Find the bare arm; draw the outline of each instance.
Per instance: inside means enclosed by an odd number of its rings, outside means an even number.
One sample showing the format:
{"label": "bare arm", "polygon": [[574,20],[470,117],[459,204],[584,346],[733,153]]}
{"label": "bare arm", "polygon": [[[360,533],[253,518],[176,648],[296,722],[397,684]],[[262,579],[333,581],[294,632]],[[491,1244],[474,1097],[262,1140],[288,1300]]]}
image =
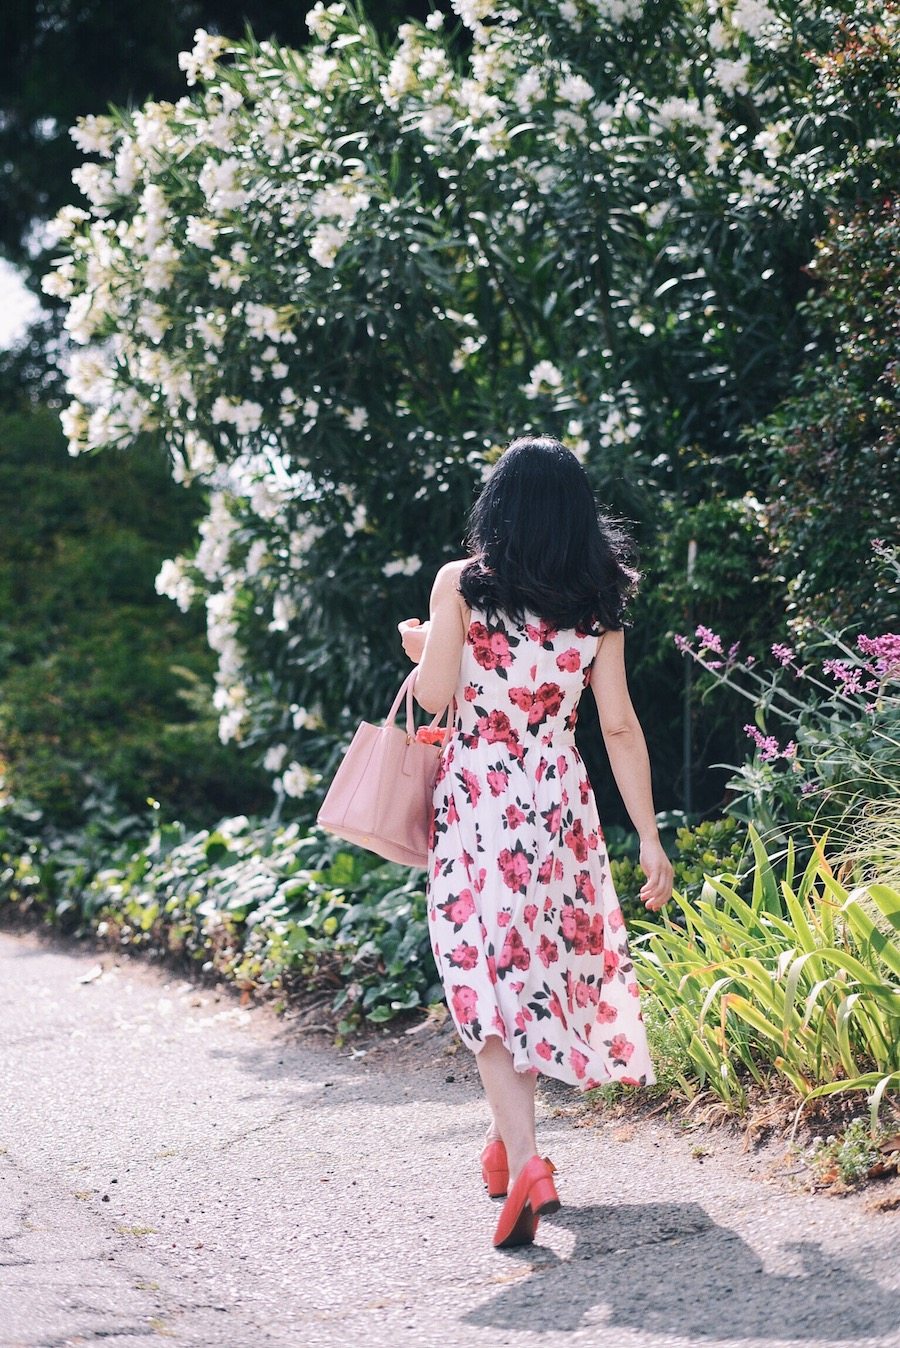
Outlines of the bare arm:
{"label": "bare arm", "polygon": [[468,611],[458,589],[458,578],[464,563],[449,563],[438,571],[432,590],[429,621],[423,624],[414,618],[398,624],[405,652],[419,667],[414,691],[416,699],[425,710],[434,713],[442,711],[452,699],[458,677],[468,621]]}
{"label": "bare arm", "polygon": [[654,910],[659,908],[671,897],[673,878],[672,866],[659,840],[652,794],[650,763],[644,736],[629,695],[624,655],[624,632],[611,630],[603,636],[594,663],[590,683],[598,708],[600,724],[613,775],[630,818],[640,838],[640,862],[647,879],[639,894],[646,907]]}

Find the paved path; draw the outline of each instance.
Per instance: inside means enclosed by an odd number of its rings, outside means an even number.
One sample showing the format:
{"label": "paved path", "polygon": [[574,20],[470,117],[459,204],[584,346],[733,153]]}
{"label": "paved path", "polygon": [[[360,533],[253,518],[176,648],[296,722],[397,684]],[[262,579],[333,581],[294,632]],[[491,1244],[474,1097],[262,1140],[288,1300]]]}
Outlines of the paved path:
{"label": "paved path", "polygon": [[793,1194],[754,1170],[737,1143],[722,1139],[702,1164],[690,1152],[695,1141],[668,1123],[574,1128],[570,1092],[551,1083],[541,1091],[542,1143],[558,1164],[563,1209],[541,1223],[537,1247],[501,1254],[489,1246],[497,1209],[484,1194],[474,1167],[485,1119],[471,1057],[389,1044],[355,1057],[289,1029],[266,1010],[248,1010],[153,967],[101,955],[102,977],[82,983],[99,958],[81,946],[50,945],[33,935],[0,934],[0,1343],[5,1348],[65,1348],[102,1341],[116,1348],[144,1348],[153,1339],[206,1348],[312,1348],[361,1344],[368,1348],[592,1345],[613,1348],[900,1345],[900,1212],[867,1212],[867,1200]]}

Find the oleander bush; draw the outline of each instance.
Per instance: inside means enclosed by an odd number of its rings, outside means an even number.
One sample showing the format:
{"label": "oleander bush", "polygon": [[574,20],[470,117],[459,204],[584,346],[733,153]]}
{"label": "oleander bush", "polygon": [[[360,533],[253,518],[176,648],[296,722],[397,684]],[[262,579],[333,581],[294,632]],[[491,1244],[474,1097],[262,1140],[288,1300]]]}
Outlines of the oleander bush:
{"label": "oleander bush", "polygon": [[[65,303],[74,352],[64,422],[73,454],[165,442],[175,478],[209,488],[199,547],[167,560],[156,583],[184,609],[203,603],[218,664],[216,701],[221,739],[245,746],[272,775],[278,797],[299,798],[330,752],[326,739],[382,705],[397,676],[396,618],[424,609],[430,574],[459,548],[463,517],[484,472],[511,434],[537,428],[557,433],[582,457],[603,500],[630,517],[651,546],[662,522],[714,498],[754,512],[761,476],[738,436],[774,411],[812,338],[798,305],[819,281],[805,269],[829,220],[881,199],[897,165],[889,90],[896,81],[896,4],[845,0],[823,8],[795,0],[667,3],[525,0],[515,12],[482,0],[455,0],[456,22],[405,23],[386,45],[356,7],[317,4],[308,16],[313,42],[302,51],[202,34],[181,60],[189,86],[184,98],[83,120],[74,134],[89,159],[75,174],[88,208],[66,207],[56,224],[62,252],[45,288]],[[670,689],[679,661],[658,653],[665,623],[635,623],[636,651],[663,661],[654,687]],[[677,711],[654,695],[660,743],[670,744]],[[880,528],[875,491],[865,536]]]}

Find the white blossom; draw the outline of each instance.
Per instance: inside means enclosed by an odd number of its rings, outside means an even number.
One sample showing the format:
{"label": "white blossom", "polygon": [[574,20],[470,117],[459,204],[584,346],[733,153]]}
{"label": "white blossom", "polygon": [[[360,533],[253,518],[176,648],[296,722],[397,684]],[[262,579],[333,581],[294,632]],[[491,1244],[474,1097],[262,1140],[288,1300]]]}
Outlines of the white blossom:
{"label": "white blossom", "polygon": [[557,392],[563,385],[563,373],[548,360],[541,360],[531,369],[528,383],[522,387],[528,397],[534,398],[542,394]]}
{"label": "white blossom", "polygon": [[185,574],[183,558],[164,560],[155,580],[155,589],[157,593],[174,600],[182,612],[187,612],[197,595],[196,584]]}
{"label": "white blossom", "polygon": [[281,779],[281,787],[287,797],[300,798],[320,779],[309,769],[295,761],[288,766]]}
{"label": "white blossom", "polygon": [[188,243],[205,250],[211,250],[215,243],[218,231],[218,226],[216,221],[189,215],[186,224],[185,236]]}
{"label": "white blossom", "polygon": [[82,153],[89,154],[97,153],[106,156],[111,155],[117,128],[112,118],[108,116],[88,115],[78,118],[76,125],[70,129],[69,135]]}
{"label": "white blossom", "polygon": [[399,575],[412,576],[420,570],[422,565],[421,559],[415,554],[407,557],[394,560],[385,564],[382,568],[383,574],[389,578]]}
{"label": "white blossom", "polygon": [[288,752],[288,747],[284,743],[275,745],[269,747],[264,755],[263,766],[266,771],[276,773],[280,770],[284,760]]}
{"label": "white blossom", "polygon": [[179,68],[186,73],[187,84],[194,85],[199,79],[210,80],[215,76],[217,59],[226,49],[227,41],[224,37],[212,35],[199,27],[194,33],[194,48],[189,52],[180,52],[178,58]]}

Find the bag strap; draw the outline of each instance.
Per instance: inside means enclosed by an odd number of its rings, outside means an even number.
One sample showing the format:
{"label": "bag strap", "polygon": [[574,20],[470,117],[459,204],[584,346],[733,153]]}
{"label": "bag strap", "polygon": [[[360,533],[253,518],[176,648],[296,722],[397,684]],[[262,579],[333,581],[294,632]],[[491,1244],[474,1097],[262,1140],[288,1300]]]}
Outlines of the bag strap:
{"label": "bag strap", "polygon": [[[413,692],[418,670],[415,666],[403,681],[384,722],[386,726],[395,722],[405,695],[406,707],[406,732],[409,739],[414,739],[416,732],[414,713]],[[453,699],[446,708],[435,716],[430,725],[437,726],[443,716],[447,717],[444,733],[443,744],[449,739],[451,721],[450,710]]]}

